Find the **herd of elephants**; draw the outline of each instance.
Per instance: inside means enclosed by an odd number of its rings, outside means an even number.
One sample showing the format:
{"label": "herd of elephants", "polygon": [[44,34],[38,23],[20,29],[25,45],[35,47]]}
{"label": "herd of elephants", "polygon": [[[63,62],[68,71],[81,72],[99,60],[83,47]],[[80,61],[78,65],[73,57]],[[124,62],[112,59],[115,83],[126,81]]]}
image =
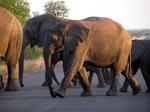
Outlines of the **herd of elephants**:
{"label": "herd of elephants", "polygon": [[[111,19],[103,17],[90,17],[80,20],[73,20],[56,17],[50,14],[45,14],[30,18],[23,27],[14,15],[4,8],[0,7],[0,60],[4,60],[6,62],[8,71],[8,78],[6,87],[4,91],[13,91],[17,90],[16,80],[17,74],[19,74],[19,78],[20,84],[22,88],[24,86],[23,82],[24,54],[25,49],[28,44],[31,48],[37,45],[39,47],[43,47],[43,55],[45,66],[45,80],[42,86],[48,86],[50,93],[53,98],[57,96],[63,98],[65,97],[66,90],[71,81],[73,81],[75,85],[78,79],[83,89],[80,96],[91,96],[92,92],[90,87],[90,83],[92,79],[93,73],[97,74],[99,82],[99,87],[104,87],[107,81],[111,82],[110,87],[106,94],[108,96],[114,96],[118,95],[117,88],[117,84],[121,74],[125,77],[125,81],[122,88],[120,88],[120,92],[127,92],[128,85],[130,85],[133,91],[133,95],[137,95],[141,91],[141,87],[138,80],[133,77],[140,68],[147,87],[146,93],[150,93],[150,40],[132,40],[127,31],[123,27],[122,25]],[[53,80],[59,83],[56,77],[54,72],[54,68],[56,64],[60,59],[63,63],[64,77],[57,91],[53,85]],[[0,89],[4,89],[4,85],[2,76],[0,74]],[[19,73],[17,72],[18,62],[19,64]],[[90,73],[88,78],[87,71]],[[103,71],[101,74],[101,70]]]}

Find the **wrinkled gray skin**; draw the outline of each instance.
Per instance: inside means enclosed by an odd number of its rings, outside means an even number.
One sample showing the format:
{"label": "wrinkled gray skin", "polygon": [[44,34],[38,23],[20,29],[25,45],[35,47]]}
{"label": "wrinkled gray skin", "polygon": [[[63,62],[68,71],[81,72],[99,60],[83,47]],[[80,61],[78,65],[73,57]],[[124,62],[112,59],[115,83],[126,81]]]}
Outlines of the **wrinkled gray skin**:
{"label": "wrinkled gray skin", "polygon": [[[51,95],[56,95],[63,98],[68,85],[68,83],[75,75],[77,72],[79,75],[80,80],[83,88],[83,93],[82,91],[81,96],[91,96],[92,94],[90,89],[85,67],[83,65],[84,62],[88,61],[92,65],[100,67],[112,67],[114,70],[115,75],[113,76],[113,80],[110,88],[107,93],[107,95],[117,95],[117,92],[116,81],[117,83],[121,72],[123,73],[125,77],[129,80],[131,85],[132,85],[133,90],[133,94],[135,95],[140,92],[140,87],[139,82],[135,80],[131,74],[131,69],[128,69],[129,65],[129,64],[124,61],[128,59],[129,52],[130,54],[131,43],[131,39],[126,31],[119,25],[115,22],[111,21],[113,20],[103,18],[101,21],[101,19],[97,21],[71,21],[54,25],[53,29],[47,35],[44,47],[44,51],[43,54],[45,59],[50,61],[48,63],[47,61],[47,66],[50,66],[51,60],[51,55],[58,50],[64,48],[63,62],[64,68],[65,77],[64,78],[59,89],[55,92],[53,87],[52,87],[50,82],[49,87],[49,89],[51,93]],[[103,58],[99,58],[98,54],[100,53],[102,55],[101,57],[109,58],[110,60],[105,59],[103,63]],[[107,50],[108,42],[111,46],[112,50],[108,49]],[[98,36],[102,37],[97,42]],[[91,34],[88,38],[89,30],[92,35]],[[115,45],[114,43],[115,39],[117,39],[117,44],[115,41]],[[122,41],[118,42],[118,39],[121,39]],[[120,59],[116,59],[119,55]],[[103,47],[106,51],[103,52]],[[113,30],[112,33],[108,31]],[[107,38],[111,39],[113,40],[108,40]],[[128,68],[124,68],[127,63],[126,67]],[[120,36],[115,36],[118,34]],[[114,46],[112,48],[112,43]],[[115,51],[118,49],[120,51]],[[122,45],[120,42],[123,42]],[[93,40],[97,38],[95,41]],[[87,26],[88,28],[84,27]],[[107,24],[107,29],[106,27]],[[123,43],[125,42],[126,44]],[[121,47],[121,52],[120,50]],[[114,61],[113,63],[111,62]]]}
{"label": "wrinkled gray skin", "polygon": [[[133,40],[132,43],[133,41],[132,50],[132,66],[133,74],[136,74],[139,69],[140,68],[144,79],[147,86],[147,90],[144,92],[149,93],[150,93],[150,62],[149,64],[150,58],[150,40]],[[122,88],[120,88],[120,91],[123,92],[127,92],[127,89],[129,85],[127,80],[125,80],[125,81]]]}
{"label": "wrinkled gray skin", "polygon": [[[48,28],[51,28],[52,24],[56,24],[55,23],[60,21],[60,18],[56,18],[56,17],[49,14],[42,14],[44,15],[37,16],[29,19],[26,23],[23,29],[23,44],[20,58],[19,63],[19,79],[21,87],[25,86],[24,85],[23,83],[23,79],[24,63],[24,52],[27,45],[30,44],[31,48],[35,46],[36,44],[38,47],[42,47],[44,42],[44,36]],[[46,80],[43,84],[43,86],[46,85]],[[47,79],[45,74],[45,80]]]}

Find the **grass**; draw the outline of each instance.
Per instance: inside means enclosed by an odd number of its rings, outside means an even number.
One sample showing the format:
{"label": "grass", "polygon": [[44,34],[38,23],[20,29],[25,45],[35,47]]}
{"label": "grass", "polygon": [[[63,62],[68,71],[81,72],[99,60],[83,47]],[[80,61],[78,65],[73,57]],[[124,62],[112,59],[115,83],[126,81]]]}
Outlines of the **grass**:
{"label": "grass", "polygon": [[[30,46],[27,46],[26,50],[25,48],[25,55],[24,70],[24,74],[26,74],[26,75],[30,73],[37,72],[44,69],[45,65],[44,67],[44,62],[42,54],[42,48],[35,47],[31,49]],[[0,73],[2,76],[4,80],[5,81],[6,81],[8,76],[7,67],[4,61],[0,61]],[[18,74],[18,70],[17,68],[17,72]],[[18,80],[18,76],[17,74],[17,78]]]}

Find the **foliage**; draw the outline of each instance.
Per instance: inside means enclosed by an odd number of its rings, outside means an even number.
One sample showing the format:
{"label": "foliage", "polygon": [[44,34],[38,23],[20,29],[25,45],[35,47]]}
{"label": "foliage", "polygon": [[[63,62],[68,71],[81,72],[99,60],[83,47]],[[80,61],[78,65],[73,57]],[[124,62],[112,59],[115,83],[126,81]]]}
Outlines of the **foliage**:
{"label": "foliage", "polygon": [[25,49],[25,59],[29,59],[33,60],[39,58],[42,54],[43,50],[42,52],[42,48],[35,47],[31,49],[30,46],[26,46],[28,47]]}
{"label": "foliage", "polygon": [[29,16],[30,11],[29,4],[27,1],[28,0],[0,0],[0,6],[5,7],[7,9],[16,16],[21,23],[23,25],[28,18]]}
{"label": "foliage", "polygon": [[65,2],[61,0],[56,1],[52,0],[48,2],[47,2],[44,7],[45,7],[45,12],[49,14],[51,14],[55,16],[63,18],[68,16],[68,12],[69,10],[65,4]]}

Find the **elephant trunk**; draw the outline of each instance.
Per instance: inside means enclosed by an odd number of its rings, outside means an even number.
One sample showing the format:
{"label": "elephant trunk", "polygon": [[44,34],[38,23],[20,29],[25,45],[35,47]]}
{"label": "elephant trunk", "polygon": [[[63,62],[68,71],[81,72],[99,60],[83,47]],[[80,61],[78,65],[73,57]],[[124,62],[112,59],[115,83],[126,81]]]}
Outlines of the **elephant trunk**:
{"label": "elephant trunk", "polygon": [[43,53],[44,60],[45,64],[45,72],[46,78],[48,82],[48,85],[50,93],[52,97],[56,97],[53,85],[52,79],[53,75],[52,77],[53,73],[52,74],[53,70],[51,64],[51,59],[53,52],[54,51],[44,46]]}
{"label": "elephant trunk", "polygon": [[26,47],[29,43],[27,39],[28,38],[23,38],[23,43],[21,52],[19,62],[19,82],[21,87],[24,87],[23,80],[24,66],[24,52]]}

